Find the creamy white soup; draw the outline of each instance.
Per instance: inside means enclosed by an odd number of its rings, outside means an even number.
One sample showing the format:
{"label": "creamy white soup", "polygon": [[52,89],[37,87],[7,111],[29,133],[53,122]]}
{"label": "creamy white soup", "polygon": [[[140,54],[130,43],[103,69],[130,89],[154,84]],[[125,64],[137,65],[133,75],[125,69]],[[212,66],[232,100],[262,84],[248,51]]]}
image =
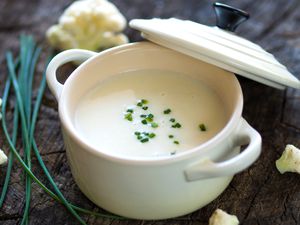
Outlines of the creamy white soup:
{"label": "creamy white soup", "polygon": [[208,140],[218,133],[225,125],[227,116],[220,98],[214,91],[197,80],[182,74],[167,71],[149,70],[132,71],[116,75],[100,83],[83,97],[78,104],[75,113],[75,128],[86,141],[95,148],[102,152],[112,155],[130,157],[147,157],[172,156],[193,148]]}

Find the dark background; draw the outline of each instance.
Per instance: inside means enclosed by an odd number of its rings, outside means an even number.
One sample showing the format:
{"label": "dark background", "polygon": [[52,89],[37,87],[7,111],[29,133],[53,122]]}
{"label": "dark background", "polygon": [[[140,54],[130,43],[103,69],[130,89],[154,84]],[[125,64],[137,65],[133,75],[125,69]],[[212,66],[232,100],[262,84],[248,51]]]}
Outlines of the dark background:
{"label": "dark background", "polygon": [[[242,225],[287,225],[300,224],[300,176],[296,174],[288,174],[280,175],[275,166],[275,160],[279,158],[286,144],[290,143],[300,147],[300,91],[289,88],[284,91],[274,89],[244,78],[239,78],[243,90],[245,103],[243,115],[249,123],[259,131],[263,139],[262,154],[257,162],[247,170],[235,176],[232,182],[223,194],[207,206],[193,213],[180,218],[160,221],[148,221],[128,220],[122,221],[83,216],[88,224],[126,224],[147,225],[178,224],[201,225],[208,224],[208,219],[215,208],[220,208],[238,216]],[[221,1],[245,10],[251,14],[251,19],[243,24],[238,28],[237,33],[259,44],[272,53],[300,79],[300,1],[296,0],[244,0],[242,1]],[[45,32],[50,25],[56,23],[62,12],[72,1],[66,0],[0,0],[0,90],[2,94],[7,73],[4,58],[5,51],[9,50],[18,51],[18,38],[21,33],[33,34],[38,42],[44,46],[44,58],[49,47],[45,41]],[[44,97],[36,130],[36,139],[42,155],[45,162],[65,196],[72,202],[87,208],[102,212],[80,192],[73,180],[66,159],[57,111],[57,104],[51,93],[47,90]],[[213,1],[187,0],[154,0],[150,1],[134,0],[113,0],[128,20],[133,18],[174,17],[196,21],[210,26],[215,24],[215,17],[212,7]],[[34,182],[30,214],[30,224],[79,224],[76,220],[70,215],[64,207],[47,196]],[[0,211],[0,224],[10,225],[19,223],[23,213],[24,201],[24,187],[23,174],[19,164],[15,162],[11,183],[5,205]],[[126,31],[131,41],[142,40],[137,32],[127,29]],[[34,158],[33,163],[33,171],[48,185]],[[42,60],[38,67],[35,79],[39,82],[44,64]],[[0,130],[0,147],[7,152],[8,148],[3,139],[3,134]],[[6,167],[1,167],[0,172],[0,191],[2,186]],[[69,74],[72,69],[70,66],[63,69],[62,73]],[[7,117],[11,118],[11,107]]]}

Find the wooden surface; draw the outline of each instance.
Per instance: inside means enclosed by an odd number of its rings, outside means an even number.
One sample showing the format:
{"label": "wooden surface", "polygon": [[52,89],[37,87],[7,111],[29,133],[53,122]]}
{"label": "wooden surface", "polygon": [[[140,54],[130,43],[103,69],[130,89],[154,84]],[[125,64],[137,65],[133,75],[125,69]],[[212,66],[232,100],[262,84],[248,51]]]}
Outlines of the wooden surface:
{"label": "wooden surface", "polygon": [[[294,174],[288,174],[280,175],[275,167],[275,161],[281,154],[286,144],[291,143],[300,147],[300,91],[292,89],[284,91],[274,89],[243,78],[239,78],[243,90],[245,103],[243,115],[249,123],[259,131],[262,136],[263,144],[262,154],[257,162],[247,170],[235,176],[233,180],[225,192],[214,201],[205,207],[184,217],[161,221],[146,221],[130,220],[122,221],[83,216],[88,224],[131,224],[135,225],[148,224],[159,225],[168,224],[201,225],[208,224],[208,218],[216,208],[220,208],[238,216],[243,225],[293,225],[300,224],[300,175]],[[251,19],[240,27],[237,33],[259,44],[272,53],[300,79],[300,0],[263,0],[257,1],[245,0],[243,1],[222,1],[241,8],[251,13]],[[65,8],[70,4],[71,0],[0,0],[0,90],[2,94],[7,73],[4,61],[4,52],[10,48],[16,52],[18,48],[18,36],[22,33],[33,34],[38,41],[48,48],[44,36],[46,29],[56,21]],[[36,131],[36,138],[44,160],[55,180],[68,200],[87,208],[102,212],[80,192],[73,180],[66,159],[57,111],[57,105],[51,93],[47,90],[43,101]],[[213,25],[216,20],[211,6],[213,1],[185,0],[154,0],[150,1],[132,0],[114,0],[115,3],[129,20],[133,18],[174,17],[193,20],[204,24]],[[34,182],[30,215],[30,224],[79,224],[68,212],[64,207],[47,196]],[[23,212],[24,202],[24,185],[23,174],[19,164],[15,163],[8,195],[4,206],[0,211],[0,224],[10,225],[19,223]],[[34,171],[47,185],[46,180],[37,164],[33,159]],[[138,33],[128,29],[127,33],[132,41],[141,40]],[[6,167],[1,167],[0,172],[0,191],[2,187]],[[4,142],[2,130],[0,132],[0,146],[7,152],[7,146]],[[36,81],[40,79],[43,63],[41,63],[36,74]]]}

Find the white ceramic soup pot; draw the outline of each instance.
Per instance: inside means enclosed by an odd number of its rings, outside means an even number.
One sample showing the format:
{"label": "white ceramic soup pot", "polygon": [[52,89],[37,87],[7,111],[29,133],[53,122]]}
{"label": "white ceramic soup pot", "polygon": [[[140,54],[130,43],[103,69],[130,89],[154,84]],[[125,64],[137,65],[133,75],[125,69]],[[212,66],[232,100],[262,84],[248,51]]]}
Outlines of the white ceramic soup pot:
{"label": "white ceramic soup pot", "polygon": [[[229,184],[232,179],[233,175],[249,167],[258,157],[261,151],[261,137],[241,116],[243,104],[242,92],[239,83],[234,74],[207,63],[149,42],[143,42],[123,45],[98,53],[78,49],[68,50],[60,53],[52,59],[47,69],[47,84],[58,101],[59,113],[68,160],[75,180],[82,192],[92,201],[99,206],[113,213],[130,218],[143,219],[161,219],[179,216],[192,212],[208,204],[220,195]],[[109,155],[94,147],[83,138],[75,127],[74,122],[74,114],[79,100],[102,81],[125,71],[138,70],[146,70],[148,69],[174,71],[199,80],[213,90],[220,96],[228,114],[227,122],[224,128],[212,138],[200,145],[176,155],[153,158],[126,157],[122,156]],[[84,61],[69,77],[64,84],[58,82],[56,76],[56,69],[65,63],[75,60]],[[241,153],[241,145],[248,145]]]}

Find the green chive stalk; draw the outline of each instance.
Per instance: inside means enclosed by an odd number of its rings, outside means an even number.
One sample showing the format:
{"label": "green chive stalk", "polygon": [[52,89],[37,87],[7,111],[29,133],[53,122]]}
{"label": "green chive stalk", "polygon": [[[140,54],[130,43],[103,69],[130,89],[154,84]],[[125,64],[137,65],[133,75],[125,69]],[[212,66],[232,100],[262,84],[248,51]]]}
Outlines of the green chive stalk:
{"label": "green chive stalk", "polygon": [[[32,106],[25,107],[24,102],[25,104],[25,98],[22,99],[21,91],[26,89],[25,83],[26,79],[21,76],[19,80],[21,85],[19,85],[15,72],[14,67],[12,54],[9,51],[6,56],[9,73],[9,76],[12,82],[16,96],[18,107],[20,113],[22,128],[22,135],[25,146],[24,147],[24,152],[25,158],[24,162],[30,171],[31,169],[31,153],[30,155],[31,147],[29,141],[29,131],[28,127],[31,123],[27,123],[26,118],[25,109]],[[28,215],[30,206],[31,184],[31,180],[29,175],[27,173],[26,180],[26,196],[25,207],[23,217],[21,224],[28,224]],[[66,204],[67,209],[76,217],[81,224],[85,224],[81,217],[77,214],[73,208]],[[25,77],[26,75],[26,71],[20,74]],[[23,93],[24,97],[28,93]],[[22,64],[22,55],[21,57],[21,66]],[[27,69],[27,65],[23,67]],[[32,96],[26,96],[30,98]],[[26,61],[26,58],[23,60]]]}
{"label": "green chive stalk", "polygon": [[[29,143],[28,131],[27,127],[26,118],[25,112],[24,99],[22,101],[22,94],[25,95],[25,92],[23,93],[20,92],[19,86],[23,87],[23,91],[25,91],[26,86],[22,83],[27,80],[26,79],[26,73],[22,73],[18,83],[15,72],[15,66],[13,63],[13,59],[12,55],[9,51],[6,55],[7,60],[10,79],[12,80],[12,83],[15,90],[19,113],[20,113],[22,133],[22,138],[24,145],[24,160],[29,169],[31,169],[31,147]],[[21,223],[22,225],[24,224],[28,224],[28,217],[30,205],[31,193],[31,180],[27,173],[26,176],[26,185],[25,183],[26,190],[25,205],[23,217]],[[24,59],[21,56],[21,68]],[[25,47],[25,51],[27,50]]]}
{"label": "green chive stalk", "polygon": [[[40,154],[34,138],[34,132],[39,109],[46,84],[45,73],[44,73],[39,87],[37,97],[31,114],[31,107],[33,75],[41,50],[34,42],[32,36],[21,36],[20,44],[20,66],[18,75],[18,79],[16,75],[17,66],[13,61],[12,53],[8,52],[6,55],[7,63],[9,74],[9,79],[7,80],[3,96],[2,109],[2,126],[5,136],[10,148],[8,167],[6,176],[0,200],[0,207],[1,209],[6,193],[14,157],[20,162],[26,173],[26,200],[23,217],[21,224],[28,224],[31,192],[31,179],[37,183],[45,192],[58,202],[62,203],[81,224],[86,224],[76,212],[79,212],[99,217],[114,219],[125,219],[125,218],[117,216],[98,213],[76,206],[68,202],[58,188],[45,165]],[[14,116],[13,131],[12,138],[8,133],[6,121],[6,108],[10,90],[11,84],[13,85],[15,96],[16,94],[16,103]],[[39,164],[55,192],[53,192],[44,185],[31,171],[31,149],[33,151],[38,160]],[[20,155],[15,146],[18,130],[18,125],[19,115],[21,120],[22,136],[24,147],[24,160]]]}
{"label": "green chive stalk", "polygon": [[[12,152],[10,152],[8,156],[8,161],[5,179],[4,182],[0,198],[0,209],[1,209],[5,200],[10,179],[12,169],[14,158],[14,156]],[[18,109],[16,102],[15,101],[13,120],[13,125],[12,138],[12,142],[15,146],[16,144],[18,129],[19,116]],[[2,104],[2,110],[0,111],[3,111],[3,106]]]}

